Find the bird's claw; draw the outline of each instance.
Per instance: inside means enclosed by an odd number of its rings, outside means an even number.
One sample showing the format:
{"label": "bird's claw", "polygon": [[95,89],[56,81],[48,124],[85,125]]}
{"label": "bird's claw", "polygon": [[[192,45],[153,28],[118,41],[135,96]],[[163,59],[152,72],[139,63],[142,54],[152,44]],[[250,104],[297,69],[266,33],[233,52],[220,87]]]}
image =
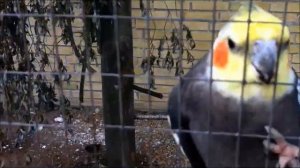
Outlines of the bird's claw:
{"label": "bird's claw", "polygon": [[285,141],[284,137],[280,134],[282,133],[279,133],[276,129],[272,128],[268,127],[270,126],[265,126],[265,129],[267,133],[269,133],[270,136],[276,140],[281,140]]}
{"label": "bird's claw", "polygon": [[283,168],[287,166],[294,168],[295,167],[300,167],[300,163],[298,159],[299,155],[299,148],[296,146],[289,143],[285,140],[284,136],[275,129],[268,126],[265,126],[265,129],[268,134],[269,132],[270,137],[275,140],[276,143],[271,143],[270,141],[266,140],[263,141],[263,144],[266,150],[268,150],[279,155],[279,160],[277,165],[276,166],[276,167]]}

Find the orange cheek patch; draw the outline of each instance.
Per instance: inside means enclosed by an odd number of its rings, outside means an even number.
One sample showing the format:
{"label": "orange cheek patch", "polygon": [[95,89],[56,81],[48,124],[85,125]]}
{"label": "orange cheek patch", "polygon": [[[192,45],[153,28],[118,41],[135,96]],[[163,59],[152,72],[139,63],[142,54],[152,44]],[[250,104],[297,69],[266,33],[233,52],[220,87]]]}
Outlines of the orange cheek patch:
{"label": "orange cheek patch", "polygon": [[228,45],[226,41],[222,41],[218,43],[214,51],[213,60],[213,65],[218,67],[220,68],[224,68],[226,65],[228,61]]}

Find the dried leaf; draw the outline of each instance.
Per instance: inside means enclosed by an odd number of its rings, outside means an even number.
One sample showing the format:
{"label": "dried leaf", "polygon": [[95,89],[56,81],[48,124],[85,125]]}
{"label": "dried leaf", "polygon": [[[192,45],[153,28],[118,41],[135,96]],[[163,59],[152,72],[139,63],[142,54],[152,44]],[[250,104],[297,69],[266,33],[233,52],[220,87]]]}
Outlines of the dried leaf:
{"label": "dried leaf", "polygon": [[187,50],[186,49],[187,55],[187,64],[192,63],[193,65],[194,60],[194,56]]}

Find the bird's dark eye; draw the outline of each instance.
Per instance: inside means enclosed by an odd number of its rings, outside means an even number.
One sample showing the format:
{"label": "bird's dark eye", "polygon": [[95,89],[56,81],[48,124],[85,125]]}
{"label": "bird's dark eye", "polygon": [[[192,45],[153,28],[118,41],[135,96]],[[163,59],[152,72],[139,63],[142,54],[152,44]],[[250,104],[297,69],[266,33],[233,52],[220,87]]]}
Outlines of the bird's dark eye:
{"label": "bird's dark eye", "polygon": [[228,44],[230,49],[234,49],[236,46],[235,42],[231,39],[229,37],[228,39]]}
{"label": "bird's dark eye", "polygon": [[280,47],[284,49],[288,47],[290,43],[289,39],[288,41],[283,42],[281,43],[277,42],[276,46],[277,44],[277,47]]}
{"label": "bird's dark eye", "polygon": [[288,47],[288,46],[290,42],[290,40],[286,41],[283,45],[283,47]]}

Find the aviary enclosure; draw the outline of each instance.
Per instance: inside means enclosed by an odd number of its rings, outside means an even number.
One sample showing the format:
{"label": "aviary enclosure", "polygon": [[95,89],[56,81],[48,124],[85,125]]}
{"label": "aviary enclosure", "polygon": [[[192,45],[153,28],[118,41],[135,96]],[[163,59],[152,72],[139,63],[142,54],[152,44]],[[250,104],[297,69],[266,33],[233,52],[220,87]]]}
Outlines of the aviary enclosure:
{"label": "aviary enclosure", "polygon": [[[206,53],[210,50],[220,28],[239,7],[241,1],[226,0],[36,0],[0,0],[0,89],[1,93],[0,118],[0,140],[1,144],[0,167],[164,167],[189,167],[190,163],[173,139],[166,117],[168,96],[172,88],[189,69]],[[296,71],[299,71],[300,57],[300,5],[298,0],[273,1],[267,0],[255,0],[253,2],[283,20],[291,31],[290,51],[290,62]]]}

